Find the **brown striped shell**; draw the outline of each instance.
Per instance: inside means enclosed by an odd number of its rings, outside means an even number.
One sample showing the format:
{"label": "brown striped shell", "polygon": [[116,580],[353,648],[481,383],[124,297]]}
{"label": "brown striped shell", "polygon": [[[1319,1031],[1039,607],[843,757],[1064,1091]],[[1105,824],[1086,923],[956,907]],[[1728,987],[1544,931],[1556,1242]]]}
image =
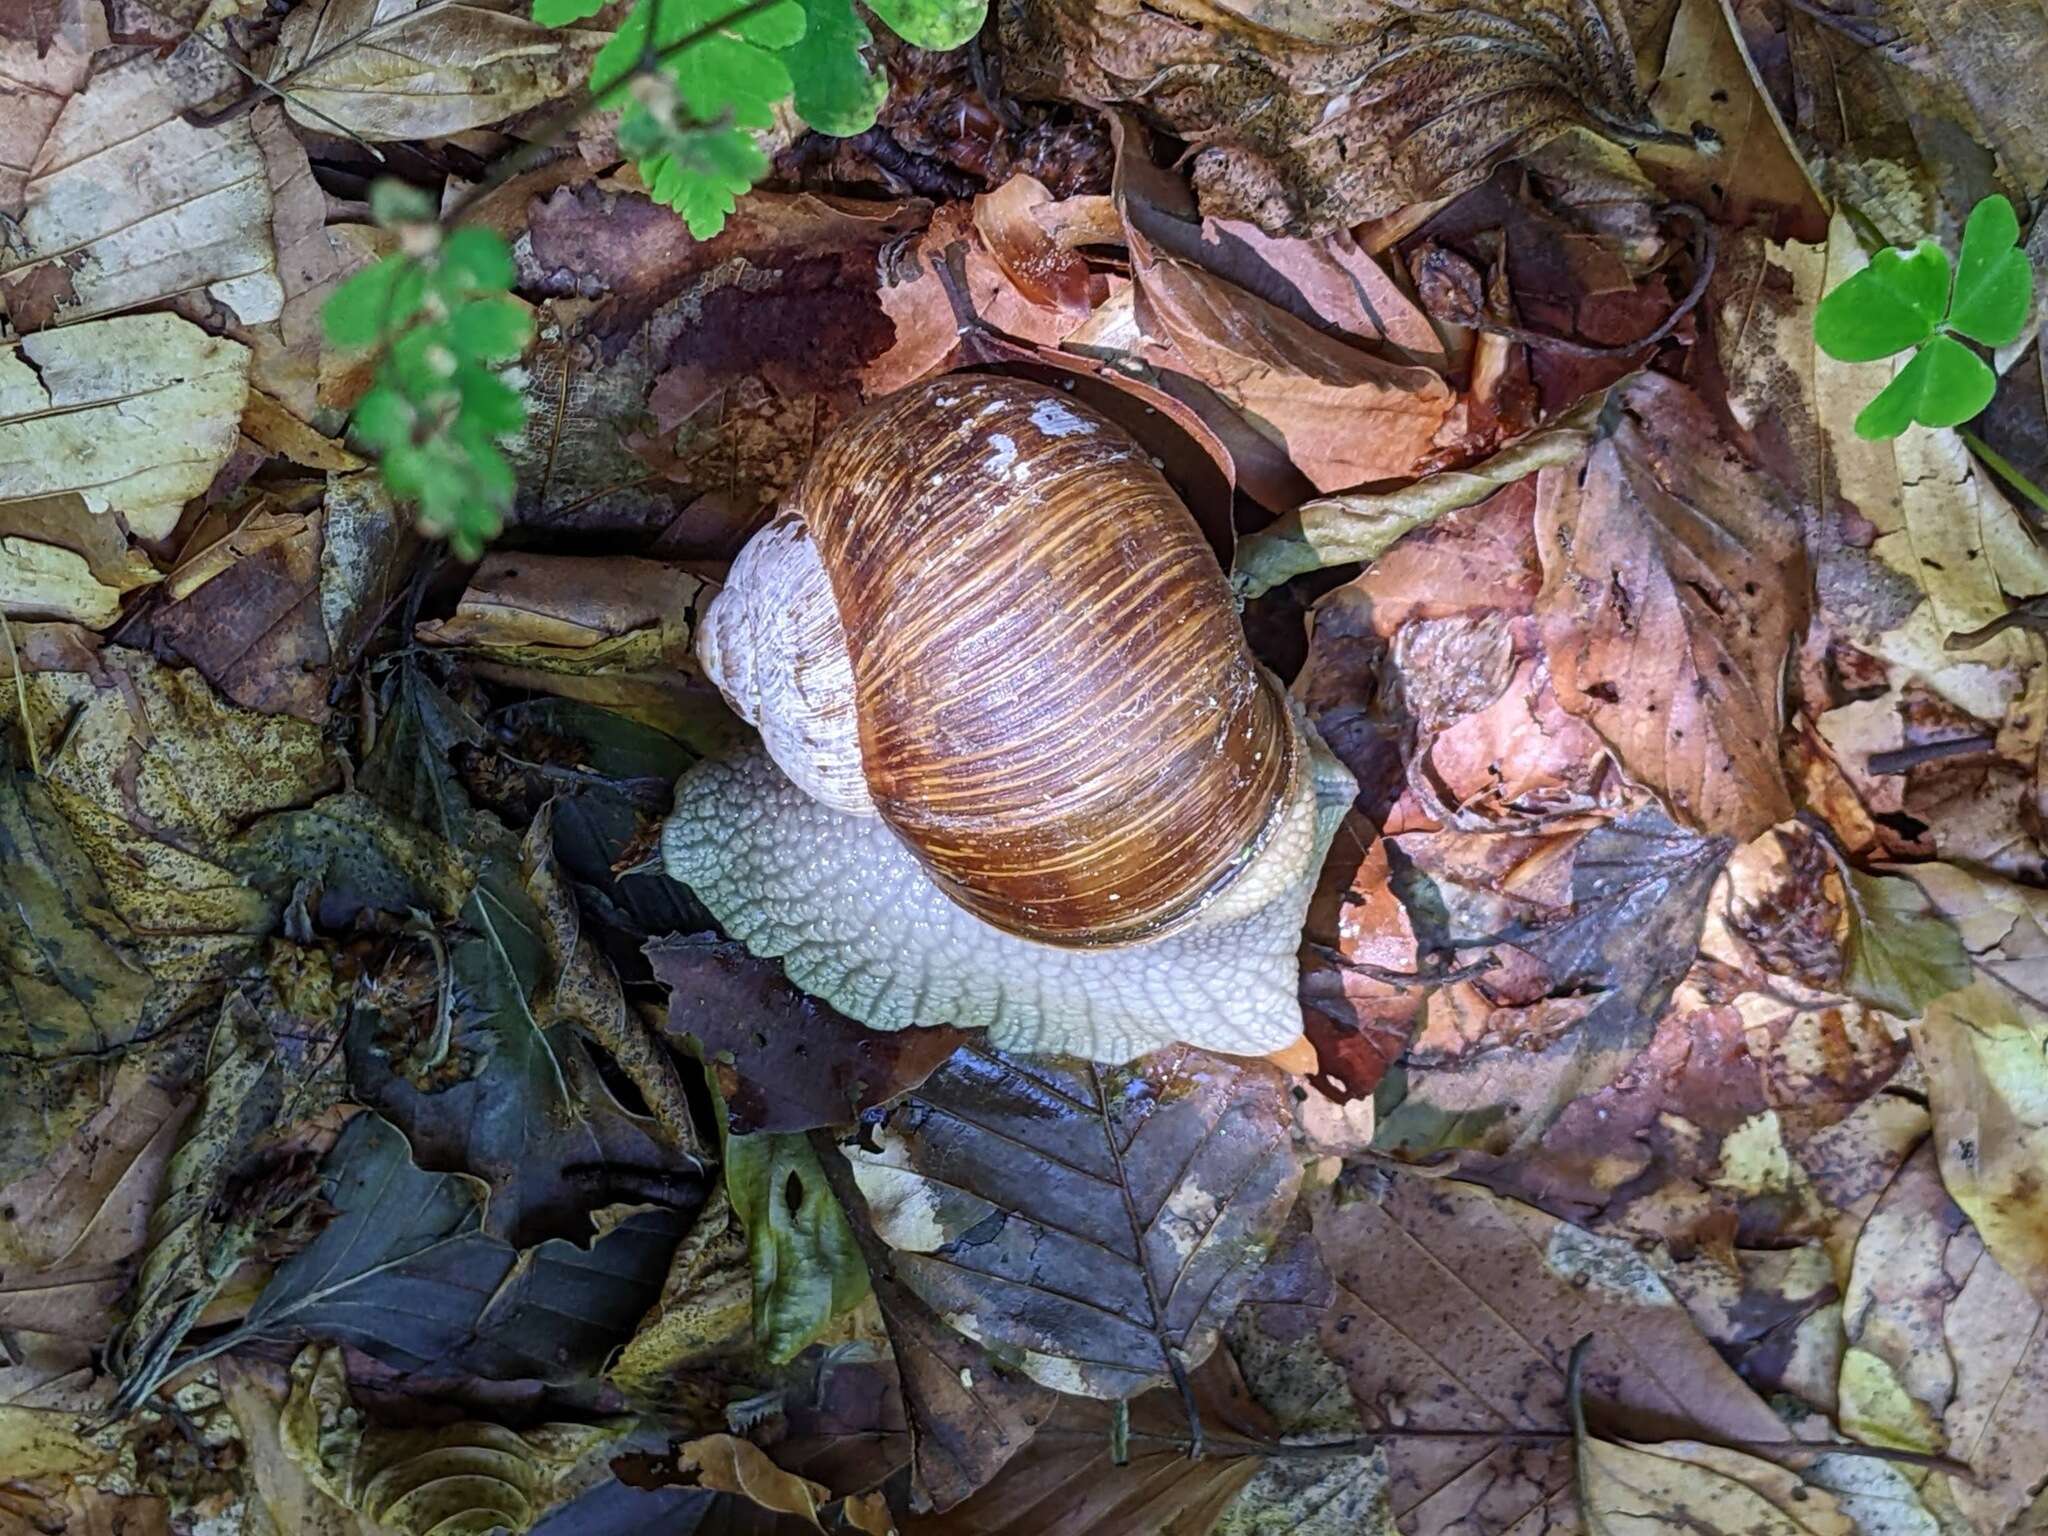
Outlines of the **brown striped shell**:
{"label": "brown striped shell", "polygon": [[1250,861],[1290,784],[1295,744],[1282,696],[1248,651],[1227,580],[1194,519],[1146,455],[1117,427],[1055,389],[1004,377],[951,375],[906,390],[847,422],[822,445],[792,496],[828,572],[851,656],[863,766],[875,807],[955,901],[1002,930],[1067,946],[1113,944],[1149,938],[1186,920]]}

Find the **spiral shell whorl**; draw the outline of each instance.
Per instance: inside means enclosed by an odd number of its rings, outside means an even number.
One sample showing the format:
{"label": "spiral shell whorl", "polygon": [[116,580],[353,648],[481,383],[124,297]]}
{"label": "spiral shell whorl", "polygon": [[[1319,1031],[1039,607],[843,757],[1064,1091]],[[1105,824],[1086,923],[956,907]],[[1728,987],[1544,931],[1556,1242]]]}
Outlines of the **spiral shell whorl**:
{"label": "spiral shell whorl", "polygon": [[1285,796],[1297,747],[1282,697],[1248,652],[1227,582],[1197,524],[1154,466],[1118,428],[1054,390],[1014,379],[955,375],[905,391],[839,429],[820,449],[792,497],[828,573],[848,643],[867,789],[877,810],[958,904],[1005,931],[1058,944],[1090,946],[1142,940],[1183,924],[1250,862]]}

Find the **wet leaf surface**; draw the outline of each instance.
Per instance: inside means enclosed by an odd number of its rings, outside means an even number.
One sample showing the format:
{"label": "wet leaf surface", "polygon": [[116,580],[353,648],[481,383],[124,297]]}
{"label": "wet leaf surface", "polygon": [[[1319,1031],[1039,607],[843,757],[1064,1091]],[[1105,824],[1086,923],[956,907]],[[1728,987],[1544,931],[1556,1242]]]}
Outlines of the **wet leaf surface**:
{"label": "wet leaf surface", "polygon": [[1300,1174],[1287,1150],[1284,1082],[1274,1070],[1177,1047],[1123,1069],[1006,1057],[979,1049],[961,1050],[880,1121],[869,1145],[843,1147],[902,1283],[992,1349],[1016,1352],[1025,1372],[1048,1386],[1096,1397],[1120,1398],[1173,1378],[1209,1354],[1220,1319],[1251,1280],[1266,1246],[1293,1203]]}

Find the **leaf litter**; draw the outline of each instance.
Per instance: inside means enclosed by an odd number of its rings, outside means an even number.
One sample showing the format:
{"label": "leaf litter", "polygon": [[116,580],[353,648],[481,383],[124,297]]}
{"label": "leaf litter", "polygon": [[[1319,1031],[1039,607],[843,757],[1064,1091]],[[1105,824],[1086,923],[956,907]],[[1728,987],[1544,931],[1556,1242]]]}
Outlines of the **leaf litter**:
{"label": "leaf litter", "polygon": [[[392,238],[365,220],[368,178],[389,171],[450,206],[538,135],[620,19],[599,8],[553,30],[515,4],[129,5],[67,0],[0,18],[0,811],[0,1525],[87,1530],[1269,1533],[1716,1530],[2016,1535],[2039,1526],[2048,1348],[2048,907],[2037,768],[2048,717],[2038,513],[2008,476],[2042,465],[2038,308],[2016,322],[2043,159],[2038,6],[1530,1],[1469,5],[1010,6],[977,33],[964,9],[893,4],[870,42],[858,76],[806,79],[810,113],[857,133],[770,132],[771,175],[709,239],[655,201],[597,118],[476,204],[511,244],[535,335],[512,376],[528,404],[507,534],[478,565],[419,539],[344,432],[368,367],[322,338],[319,305]],[[1067,388],[1132,431],[1228,554],[1253,644],[1360,782],[1301,939],[1306,1045],[1265,1062],[1173,1048],[1122,1066],[1001,1056],[963,1030],[866,1031],[731,942],[652,858],[675,777],[746,738],[690,658],[695,613],[834,425],[872,399],[957,367],[1014,371]],[[1897,283],[1923,239],[1975,274],[1953,295],[1997,391],[1976,436],[1924,424],[1877,443],[1853,426],[1896,368],[1836,356],[1922,343],[1951,300]],[[1889,282],[1900,336],[1814,339],[1824,299]],[[2020,210],[1990,269],[1963,236],[1989,192]]]}

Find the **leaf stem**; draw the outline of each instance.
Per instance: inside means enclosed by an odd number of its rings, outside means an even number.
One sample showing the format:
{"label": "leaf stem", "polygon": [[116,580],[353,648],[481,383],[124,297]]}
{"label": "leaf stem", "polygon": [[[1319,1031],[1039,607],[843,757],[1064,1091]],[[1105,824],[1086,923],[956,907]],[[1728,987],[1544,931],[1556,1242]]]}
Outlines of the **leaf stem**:
{"label": "leaf stem", "polygon": [[1978,436],[1966,428],[1958,428],[1958,435],[1967,446],[1990,466],[1992,470],[2043,513],[2048,515],[2048,494],[2015,466],[1994,450]]}

